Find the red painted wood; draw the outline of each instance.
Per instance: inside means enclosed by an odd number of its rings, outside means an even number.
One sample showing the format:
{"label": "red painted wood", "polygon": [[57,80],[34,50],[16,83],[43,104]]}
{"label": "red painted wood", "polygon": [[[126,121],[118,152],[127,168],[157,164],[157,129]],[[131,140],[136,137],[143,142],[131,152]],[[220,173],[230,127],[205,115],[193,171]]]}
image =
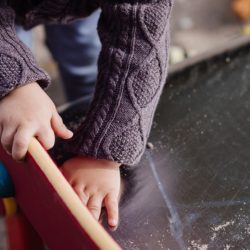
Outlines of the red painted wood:
{"label": "red painted wood", "polygon": [[36,163],[28,153],[26,163],[16,163],[10,156],[6,154],[4,150],[0,147],[0,158],[4,163],[8,170],[14,183],[16,195],[16,199],[23,212],[33,226],[37,231],[50,250],[94,250],[99,249],[82,228],[78,222],[66,206],[46,177],[39,168]]}
{"label": "red painted wood", "polygon": [[8,241],[8,250],[44,250],[44,245],[42,241],[38,235],[23,215],[19,214],[16,215],[8,217],[6,217],[5,222],[6,220],[6,225]]}
{"label": "red painted wood", "polygon": [[5,214],[5,207],[2,199],[0,197],[0,216],[4,216]]}

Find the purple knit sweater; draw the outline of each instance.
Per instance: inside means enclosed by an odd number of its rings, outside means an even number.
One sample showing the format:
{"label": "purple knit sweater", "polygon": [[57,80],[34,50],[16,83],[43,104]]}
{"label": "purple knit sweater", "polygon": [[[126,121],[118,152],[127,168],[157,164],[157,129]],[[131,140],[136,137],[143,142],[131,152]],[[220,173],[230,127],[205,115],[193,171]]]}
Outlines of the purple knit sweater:
{"label": "purple knit sweater", "polygon": [[36,81],[44,88],[49,84],[49,77],[43,70],[38,67],[30,51],[20,42],[15,33],[14,23],[15,19],[21,22],[26,28],[30,28],[40,23],[65,23],[76,18],[87,16],[95,9],[100,7],[102,11],[98,27],[102,48],[99,58],[98,67],[98,77],[94,99],[84,122],[79,128],[67,147],[71,153],[90,156],[100,159],[108,159],[130,165],[137,163],[143,153],[149,134],[155,109],[159,99],[167,74],[168,35],[169,31],[168,26],[169,17],[172,4],[172,0],[73,0],[32,0],[20,1],[16,0],[0,4],[0,97],[4,97],[17,86]]}

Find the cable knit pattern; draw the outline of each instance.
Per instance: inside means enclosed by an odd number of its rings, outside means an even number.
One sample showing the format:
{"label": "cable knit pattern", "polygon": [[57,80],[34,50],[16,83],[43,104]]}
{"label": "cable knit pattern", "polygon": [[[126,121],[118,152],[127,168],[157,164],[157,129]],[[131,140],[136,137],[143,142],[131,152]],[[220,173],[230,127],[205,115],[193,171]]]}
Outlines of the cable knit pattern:
{"label": "cable knit pattern", "polygon": [[[14,83],[15,84],[17,84],[21,79],[22,68],[20,63],[14,58],[11,57],[11,56],[4,54],[0,54],[0,66],[1,70],[0,77],[0,81],[2,84],[3,82],[5,86],[9,86]],[[15,76],[14,78],[10,76]]]}
{"label": "cable knit pattern", "polygon": [[[77,17],[86,15],[97,7],[101,7],[102,11],[98,27],[102,48],[98,64],[98,79],[94,99],[85,120],[76,131],[73,138],[66,146],[67,151],[77,155],[81,154],[101,159],[108,159],[129,165],[133,165],[138,162],[144,151],[149,134],[154,114],[167,74],[168,42],[168,28],[169,16],[172,5],[172,0],[58,0],[49,0],[29,1],[31,7],[30,11],[18,11],[18,2],[13,0],[16,4],[12,5],[19,16],[18,20],[21,20],[25,27],[32,27],[39,23],[67,22]],[[0,71],[1,95],[5,94],[16,86],[19,82],[23,83],[35,76],[43,73],[35,66],[29,51],[17,41],[13,31],[13,22],[9,16],[9,10],[0,9],[0,35],[1,39],[0,58]],[[6,79],[9,74],[11,79]]]}
{"label": "cable knit pattern", "polygon": [[158,60],[154,58],[154,59],[149,62],[135,77],[132,84],[135,100],[137,103],[141,108],[145,107],[152,101],[160,86],[160,82],[159,77],[160,79],[161,71],[160,64]]}
{"label": "cable knit pattern", "polygon": [[86,17],[90,13],[96,9],[97,9],[98,5],[95,0],[87,1],[82,0],[78,1],[66,0],[44,0],[39,2],[33,9],[20,19],[23,24],[26,28],[31,28],[36,25],[40,24],[53,23],[67,23],[77,18],[82,17]]}
{"label": "cable knit pattern", "polygon": [[114,137],[110,144],[109,150],[116,159],[120,159],[121,160],[126,161],[126,159],[133,159],[135,155],[139,154],[141,149],[143,146],[143,139],[139,136],[137,135],[141,135],[140,127],[138,121],[138,117],[136,123],[132,123],[125,127],[125,128],[121,129],[120,133]]}
{"label": "cable knit pattern", "polygon": [[110,4],[106,1],[102,1],[102,14],[99,25],[99,30],[101,41],[103,46],[99,61],[99,67],[98,90],[96,93],[94,101],[85,121],[76,134],[70,145],[70,151],[99,158],[109,159],[120,162],[128,165],[132,165],[138,162],[144,150],[151,126],[154,112],[163,86],[166,78],[167,64],[167,55],[168,21],[170,10],[172,3],[168,0],[160,0],[158,1],[127,1],[123,3]]}
{"label": "cable knit pattern", "polygon": [[166,2],[162,1],[158,1],[154,6],[147,7],[143,10],[144,14],[141,17],[144,24],[144,29],[147,30],[150,35],[148,36],[155,40],[158,41],[161,37],[166,27],[166,24],[169,17],[170,11],[170,9]]}
{"label": "cable knit pattern", "polygon": [[34,58],[28,48],[23,44],[19,41],[15,34],[15,29],[14,25],[15,15],[14,11],[10,8],[6,7],[0,7],[0,99],[6,95],[11,91],[18,86],[36,81],[43,87],[46,87],[49,83],[49,76],[41,69],[37,66]]}

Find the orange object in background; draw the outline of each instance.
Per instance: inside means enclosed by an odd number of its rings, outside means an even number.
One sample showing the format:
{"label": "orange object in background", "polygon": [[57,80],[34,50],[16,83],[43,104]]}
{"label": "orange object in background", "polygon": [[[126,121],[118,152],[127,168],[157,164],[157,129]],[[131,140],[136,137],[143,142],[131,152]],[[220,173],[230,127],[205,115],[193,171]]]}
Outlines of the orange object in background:
{"label": "orange object in background", "polygon": [[250,21],[250,0],[234,0],[232,4],[232,8],[235,14],[239,17],[240,17],[241,20],[246,21]]}

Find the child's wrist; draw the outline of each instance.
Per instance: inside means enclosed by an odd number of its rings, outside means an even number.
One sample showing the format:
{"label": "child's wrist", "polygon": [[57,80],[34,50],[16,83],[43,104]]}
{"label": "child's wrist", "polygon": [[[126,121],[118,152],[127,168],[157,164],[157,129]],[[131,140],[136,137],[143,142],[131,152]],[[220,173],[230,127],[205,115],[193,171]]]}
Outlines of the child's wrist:
{"label": "child's wrist", "polygon": [[108,164],[112,165],[114,168],[120,168],[120,167],[122,164],[114,161],[108,160],[107,159]]}
{"label": "child's wrist", "polygon": [[97,161],[106,168],[117,169],[119,169],[121,165],[120,163],[110,160],[102,159],[94,159]]}
{"label": "child's wrist", "polygon": [[14,93],[24,90],[25,90],[25,91],[29,89],[33,89],[39,87],[40,87],[38,83],[36,82],[32,82],[25,84],[21,84],[19,85],[8,94],[12,95]]}
{"label": "child's wrist", "polygon": [[79,156],[81,159],[86,161],[86,160],[93,163],[93,164],[97,164],[102,167],[106,168],[115,169],[119,169],[122,164],[111,160],[101,159],[97,159],[86,156]]}

